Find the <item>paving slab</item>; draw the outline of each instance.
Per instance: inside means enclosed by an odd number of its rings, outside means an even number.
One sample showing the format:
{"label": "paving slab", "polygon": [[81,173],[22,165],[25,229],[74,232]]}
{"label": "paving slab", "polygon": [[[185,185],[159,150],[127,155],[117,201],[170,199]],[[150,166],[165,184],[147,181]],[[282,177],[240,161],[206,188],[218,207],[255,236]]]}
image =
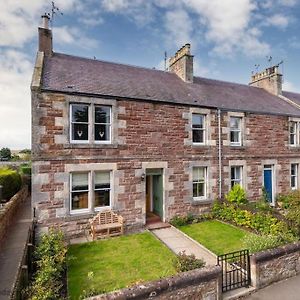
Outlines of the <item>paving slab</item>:
{"label": "paving slab", "polygon": [[178,254],[183,251],[187,254],[194,254],[198,258],[202,258],[206,263],[206,265],[215,266],[217,262],[217,256],[212,253],[202,245],[192,239],[188,237],[183,233],[177,229],[173,227],[166,228],[153,230],[151,232],[167,246],[171,250],[175,253]]}

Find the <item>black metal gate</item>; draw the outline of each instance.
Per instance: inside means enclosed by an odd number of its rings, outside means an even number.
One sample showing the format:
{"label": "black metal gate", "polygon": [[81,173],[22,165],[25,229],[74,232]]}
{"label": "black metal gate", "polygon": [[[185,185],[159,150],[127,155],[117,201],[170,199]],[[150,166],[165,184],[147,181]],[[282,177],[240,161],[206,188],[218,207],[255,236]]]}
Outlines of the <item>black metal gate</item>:
{"label": "black metal gate", "polygon": [[249,250],[242,250],[234,252],[225,254],[218,256],[218,263],[222,268],[222,291],[224,292],[232,290],[238,288],[242,287],[249,286],[251,282],[250,269],[250,263]]}

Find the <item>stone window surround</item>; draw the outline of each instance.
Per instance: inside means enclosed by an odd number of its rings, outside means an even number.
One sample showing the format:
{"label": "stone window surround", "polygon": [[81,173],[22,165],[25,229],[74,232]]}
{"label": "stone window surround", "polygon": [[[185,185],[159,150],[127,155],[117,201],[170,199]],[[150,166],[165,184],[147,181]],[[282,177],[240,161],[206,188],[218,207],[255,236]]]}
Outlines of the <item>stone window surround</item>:
{"label": "stone window surround", "polygon": [[226,186],[228,186],[228,193],[231,189],[231,167],[242,167],[242,187],[247,193],[248,187],[247,166],[247,161],[245,160],[230,160],[228,166],[226,166],[224,167],[224,171],[228,173],[228,177],[224,179],[225,185]]}
{"label": "stone window surround", "polygon": [[[227,140],[224,140],[223,143],[224,146],[230,146],[235,148],[244,147],[246,143],[246,134],[245,117],[245,113],[243,112],[227,112],[227,125],[228,131],[227,136]],[[232,144],[230,140],[230,118],[233,117],[237,117],[241,118],[241,136],[240,134],[241,140],[241,144],[239,145]]]}
{"label": "stone window surround", "polygon": [[297,179],[296,188],[297,190],[300,186],[300,159],[291,159],[290,162],[289,169],[290,185],[291,187],[291,166],[292,164],[296,164],[297,166]]}
{"label": "stone window surround", "polygon": [[[188,115],[188,139],[189,143],[185,143],[192,145],[196,147],[215,146],[217,141],[213,141],[211,138],[212,131],[211,124],[211,118],[212,118],[210,109],[207,109],[195,107],[190,107]],[[192,115],[194,114],[200,114],[205,116],[205,138],[204,143],[193,143],[192,134],[193,133],[192,128]]]}
{"label": "stone window surround", "polygon": [[[69,175],[69,179],[67,185],[65,189],[65,202],[64,204],[66,212],[66,215],[71,216],[75,216],[88,215],[96,213],[104,209],[107,209],[107,207],[100,208],[96,210],[94,208],[94,196],[93,189],[89,188],[89,205],[87,210],[79,211],[71,211],[71,178],[70,174],[77,172],[86,172],[93,173],[99,171],[110,171],[110,208],[113,209],[115,205],[116,189],[116,180],[115,180],[117,168],[117,163],[87,163],[85,164],[67,164],[65,168],[66,173]],[[89,176],[89,187],[94,187],[93,186],[93,176]]]}
{"label": "stone window surround", "polygon": [[[191,184],[191,192],[190,190],[191,196],[191,202],[194,204],[203,204],[212,202],[214,200],[212,197],[212,183],[211,185],[212,179],[212,173],[210,169],[211,165],[211,161],[191,161],[189,164],[189,180]],[[205,167],[206,169],[206,199],[201,198],[201,199],[193,197],[193,168],[195,167]]]}
{"label": "stone window surround", "polygon": [[[78,146],[84,146],[88,145],[89,146],[93,145],[98,146],[108,146],[117,145],[118,137],[118,118],[117,101],[113,99],[108,99],[87,97],[71,96],[66,96],[66,101],[68,117],[68,123],[66,132],[69,134],[67,140],[69,145]],[[71,141],[71,128],[70,119],[71,121],[70,108],[71,104],[86,104],[94,107],[95,105],[111,106],[111,140],[108,142],[95,142],[93,138],[94,126],[90,125],[89,136],[89,141]],[[89,124],[94,124],[91,121],[93,117],[93,111],[89,110]]]}
{"label": "stone window surround", "polygon": [[[288,146],[293,147],[291,148],[300,147],[300,118],[290,117],[288,119]],[[296,143],[294,144],[290,144],[290,131],[289,133],[290,127],[290,122],[296,122]]]}

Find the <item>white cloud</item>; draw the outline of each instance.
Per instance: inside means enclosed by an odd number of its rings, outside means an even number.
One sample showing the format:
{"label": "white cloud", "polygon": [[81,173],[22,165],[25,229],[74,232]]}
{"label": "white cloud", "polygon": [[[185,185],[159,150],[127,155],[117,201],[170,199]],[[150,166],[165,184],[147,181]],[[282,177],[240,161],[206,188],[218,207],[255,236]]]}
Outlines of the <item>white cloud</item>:
{"label": "white cloud", "polygon": [[165,25],[166,29],[168,32],[168,40],[171,40],[178,47],[179,47],[191,41],[192,37],[191,38],[192,24],[191,19],[186,11],[181,9],[177,9],[177,10],[168,11],[166,14],[165,19]]}
{"label": "white cloud", "polygon": [[4,51],[0,51],[1,58],[0,63],[0,97],[1,101],[0,120],[0,126],[1,130],[0,139],[0,148],[6,146],[16,149],[21,149],[29,146],[31,137],[30,122],[31,119],[30,114],[30,83],[33,66],[28,56],[21,52],[13,50],[8,50]]}
{"label": "white cloud", "polygon": [[277,27],[284,29],[289,25],[289,21],[290,19],[289,17],[278,13],[278,14],[273,15],[267,18],[266,19],[266,24],[269,25]]}

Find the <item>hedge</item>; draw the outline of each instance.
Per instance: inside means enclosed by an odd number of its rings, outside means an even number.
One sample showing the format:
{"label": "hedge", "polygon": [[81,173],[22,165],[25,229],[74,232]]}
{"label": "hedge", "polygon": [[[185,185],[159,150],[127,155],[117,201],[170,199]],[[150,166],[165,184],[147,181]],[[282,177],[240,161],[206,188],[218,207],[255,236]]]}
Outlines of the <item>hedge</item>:
{"label": "hedge", "polygon": [[16,171],[7,168],[3,168],[1,169],[0,170],[0,185],[2,185],[2,198],[6,200],[8,200],[13,196],[20,190],[22,183],[20,174]]}

